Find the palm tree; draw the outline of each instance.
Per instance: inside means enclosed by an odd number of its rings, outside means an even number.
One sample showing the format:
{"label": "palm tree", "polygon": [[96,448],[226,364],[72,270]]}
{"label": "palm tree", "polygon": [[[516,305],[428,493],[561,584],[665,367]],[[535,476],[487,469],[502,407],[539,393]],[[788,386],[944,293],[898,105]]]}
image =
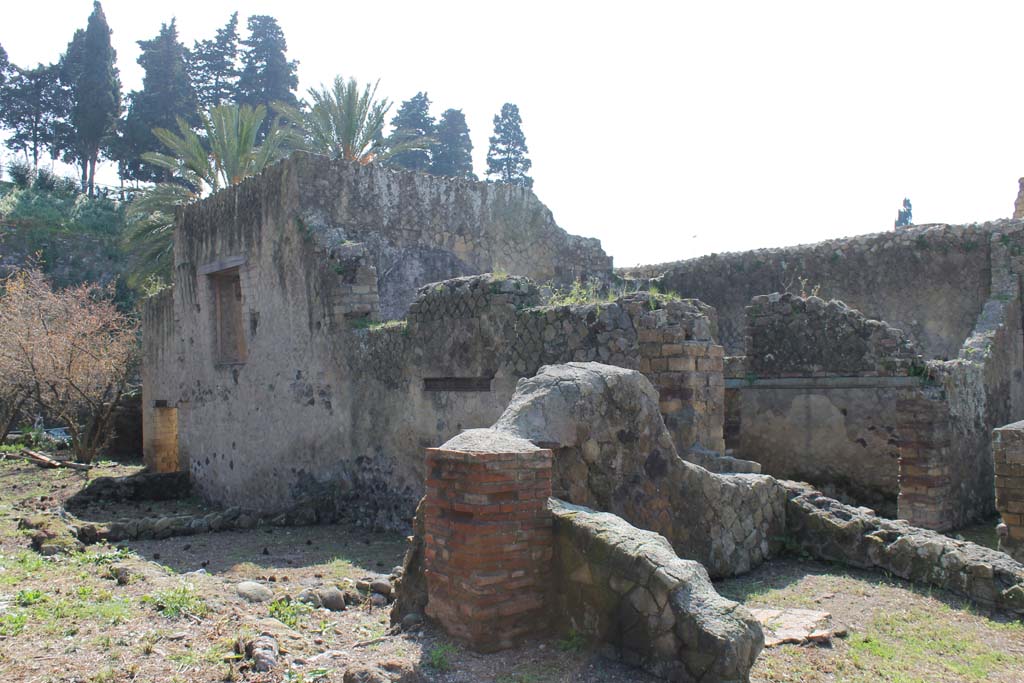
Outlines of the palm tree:
{"label": "palm tree", "polygon": [[298,141],[295,131],[276,117],[262,143],[257,145],[257,134],[267,115],[266,106],[224,104],[201,113],[202,135],[192,130],[183,118],[177,118],[178,132],[158,128],[153,130],[154,135],[167,147],[170,153],[151,152],[143,155],[144,160],[170,172],[170,179],[145,190],[131,202],[126,212],[128,227],[126,243],[132,262],[131,280],[135,285],[153,278],[169,279],[173,258],[173,228],[177,208],[226,187],[237,184],[245,178],[259,173],[267,166],[285,156]]}
{"label": "palm tree", "polygon": [[305,149],[334,158],[357,162],[363,165],[385,160],[395,154],[414,149],[426,149],[431,141],[428,137],[390,146],[386,145],[383,135],[385,118],[392,105],[387,98],[375,99],[379,81],[361,89],[354,77],[347,80],[337,75],[331,88],[321,85],[320,89],[308,90],[312,102],[302,109],[282,104],[274,105],[277,112],[300,127],[305,137]]}

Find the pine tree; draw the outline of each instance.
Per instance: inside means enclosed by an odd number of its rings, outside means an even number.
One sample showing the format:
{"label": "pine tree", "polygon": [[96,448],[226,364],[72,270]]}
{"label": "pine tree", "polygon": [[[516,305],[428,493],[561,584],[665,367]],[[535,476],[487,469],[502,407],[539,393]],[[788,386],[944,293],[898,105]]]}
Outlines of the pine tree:
{"label": "pine tree", "polygon": [[477,180],[472,163],[472,151],[473,147],[465,117],[461,110],[447,109],[442,115],[436,129],[436,143],[433,148],[430,172],[435,175],[464,178]]}
{"label": "pine tree", "polygon": [[913,222],[911,201],[907,197],[903,201],[903,205],[902,209],[898,210],[898,215],[895,224],[895,228],[910,226]]}
{"label": "pine tree", "polygon": [[234,12],[224,27],[217,30],[216,36],[212,39],[195,42],[193,49],[187,52],[186,56],[190,78],[201,110],[206,111],[223,103],[236,101],[238,80],[240,73],[238,65],[239,55],[238,12]]}
{"label": "pine tree", "polygon": [[257,15],[248,18],[249,37],[241,42],[246,48],[242,55],[242,69],[238,83],[238,102],[253,106],[264,105],[269,109],[274,102],[281,102],[290,106],[296,106],[295,90],[298,86],[297,71],[298,61],[288,61],[286,55],[287,45],[283,32],[275,18],[269,16]]}
{"label": "pine tree", "polygon": [[154,128],[172,128],[179,116],[193,124],[198,123],[196,95],[187,74],[184,47],[178,40],[175,19],[170,24],[163,24],[159,33],[154,39],[137,41],[142,51],[137,63],[144,68],[143,90],[131,93],[129,110],[124,123],[124,135],[118,150],[119,160],[123,162],[121,177],[145,181],[160,181],[166,176],[163,170],[143,162],[142,154],[161,149],[161,145],[152,132]]}
{"label": "pine tree", "polygon": [[77,30],[60,63],[61,80],[68,90],[70,106],[70,134],[65,149],[65,160],[80,166],[83,190],[93,195],[96,167],[102,146],[115,127],[121,109],[121,88],[118,72],[115,66],[116,54],[110,42],[111,33],[100,3],[96,0],[86,28]]}
{"label": "pine tree", "polygon": [[533,163],[527,157],[528,150],[521,127],[521,117],[517,106],[507,102],[502,108],[500,114],[494,117],[494,135],[488,139],[490,144],[487,157],[487,176],[489,180],[531,188],[534,180],[527,175]]}
{"label": "pine tree", "polygon": [[49,151],[51,158],[57,158],[60,154],[62,144],[67,137],[67,97],[59,81],[58,65],[39,65],[33,69],[12,68],[9,78],[0,92],[0,126],[11,131],[11,135],[6,142],[8,148],[25,154],[36,169],[44,151]]}
{"label": "pine tree", "polygon": [[[426,92],[419,92],[409,100],[402,103],[391,122],[392,132],[387,141],[388,147],[396,147],[416,140],[433,137],[436,123],[429,113],[430,102]],[[427,171],[431,163],[431,156],[429,150],[424,148],[405,151],[395,154],[389,159],[388,164],[410,170]]]}

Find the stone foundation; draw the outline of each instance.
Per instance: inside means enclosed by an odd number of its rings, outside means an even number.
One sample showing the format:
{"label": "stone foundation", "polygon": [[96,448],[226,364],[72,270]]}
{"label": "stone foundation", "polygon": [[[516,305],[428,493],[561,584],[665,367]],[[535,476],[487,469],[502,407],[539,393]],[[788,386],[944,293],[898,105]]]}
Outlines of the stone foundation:
{"label": "stone foundation", "polygon": [[485,429],[466,431],[439,448],[427,450],[427,475],[424,514],[424,567],[428,594],[427,615],[438,620],[448,633],[480,651],[492,651],[514,646],[522,638],[545,632],[547,624],[546,601],[552,551],[551,519],[546,507],[551,491],[551,451],[538,448],[531,443]]}

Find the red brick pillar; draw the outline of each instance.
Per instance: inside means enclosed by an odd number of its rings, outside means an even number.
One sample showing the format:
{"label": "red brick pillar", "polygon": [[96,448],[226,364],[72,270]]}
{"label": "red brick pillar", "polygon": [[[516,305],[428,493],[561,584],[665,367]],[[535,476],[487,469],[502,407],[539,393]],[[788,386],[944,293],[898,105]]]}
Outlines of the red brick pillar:
{"label": "red brick pillar", "polygon": [[552,520],[546,504],[551,494],[552,451],[538,448],[530,442],[488,429],[475,429],[460,434],[438,449],[427,449],[424,564],[428,595],[427,614],[441,623],[446,632],[482,652],[512,647],[525,635],[536,635],[547,627],[546,601],[553,544]]}

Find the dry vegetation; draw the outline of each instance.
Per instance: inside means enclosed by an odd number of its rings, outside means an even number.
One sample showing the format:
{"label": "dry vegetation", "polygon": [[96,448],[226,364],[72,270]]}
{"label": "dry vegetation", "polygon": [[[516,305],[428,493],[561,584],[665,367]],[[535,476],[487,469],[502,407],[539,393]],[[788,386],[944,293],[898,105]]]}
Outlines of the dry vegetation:
{"label": "dry vegetation", "polygon": [[137,323],[119,310],[113,302],[113,288],[87,284],[56,290],[40,270],[32,268],[18,271],[0,283],[0,393],[0,439],[5,436],[15,420],[26,409],[44,414],[50,419],[66,426],[76,458],[81,462],[90,462],[110,440],[115,408],[134,370],[138,352]]}

